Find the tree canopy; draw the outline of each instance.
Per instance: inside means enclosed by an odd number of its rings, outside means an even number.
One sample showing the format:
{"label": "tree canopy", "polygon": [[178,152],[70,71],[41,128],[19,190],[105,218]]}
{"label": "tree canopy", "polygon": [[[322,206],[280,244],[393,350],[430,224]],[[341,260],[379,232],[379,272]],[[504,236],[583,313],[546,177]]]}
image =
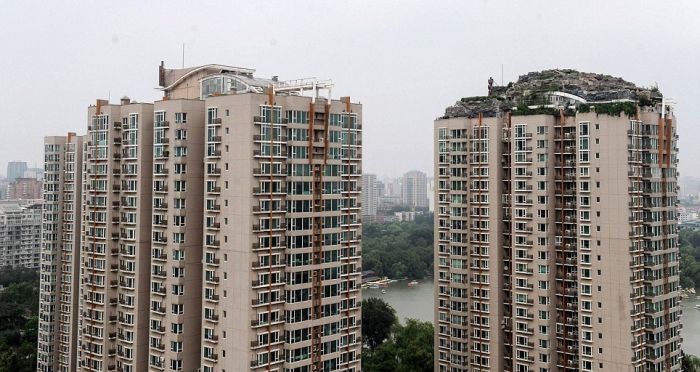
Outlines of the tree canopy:
{"label": "tree canopy", "polygon": [[36,357],[38,328],[39,286],[38,275],[35,270],[25,269],[5,269],[0,271],[0,284],[6,287],[0,293],[0,371],[27,372],[36,370]]}
{"label": "tree canopy", "polygon": [[424,322],[413,319],[407,319],[405,325],[394,323],[390,337],[374,349],[364,349],[363,354],[362,365],[363,371],[374,372],[429,372],[433,370],[433,341],[434,337],[433,326],[430,322]]}
{"label": "tree canopy", "polygon": [[684,229],[680,231],[680,251],[681,255],[680,264],[680,283],[683,288],[696,288],[700,287],[700,230],[688,230]]}
{"label": "tree canopy", "polygon": [[700,372],[700,358],[697,357],[692,355],[686,354],[684,354],[682,359],[681,368],[682,372]]}
{"label": "tree canopy", "polygon": [[433,371],[433,325],[429,322],[423,322],[407,318],[405,326],[399,323],[393,308],[380,298],[371,298],[362,301],[362,328],[364,344],[363,343],[362,365],[363,371],[374,372],[414,372]]}
{"label": "tree canopy", "polygon": [[362,331],[364,344],[371,349],[374,349],[390,336],[392,327],[396,324],[398,320],[394,309],[388,304],[380,298],[369,298],[362,301]]}
{"label": "tree canopy", "polygon": [[392,278],[405,278],[420,279],[432,274],[433,266],[433,218],[431,214],[427,216],[417,216],[415,221],[395,222],[386,224],[370,223],[363,224],[363,270],[372,270],[379,276],[386,276]]}

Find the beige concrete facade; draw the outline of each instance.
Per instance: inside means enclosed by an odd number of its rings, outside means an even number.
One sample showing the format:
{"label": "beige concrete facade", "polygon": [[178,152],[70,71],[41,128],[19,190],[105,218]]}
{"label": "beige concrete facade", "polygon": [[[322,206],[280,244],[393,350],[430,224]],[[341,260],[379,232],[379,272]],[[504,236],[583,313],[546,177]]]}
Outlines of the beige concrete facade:
{"label": "beige concrete facade", "polygon": [[41,244],[39,329],[37,371],[75,371],[77,363],[77,345],[79,312],[78,308],[80,273],[80,255],[82,224],[83,155],[84,137],[70,133],[66,136],[45,137],[44,144],[45,170],[42,240]]}
{"label": "beige concrete facade", "polygon": [[[237,370],[305,371],[320,370],[359,370],[360,340],[360,249],[361,107],[336,101],[311,103],[310,97],[274,95],[274,105],[269,105],[269,95],[243,94],[207,98],[206,207],[205,268],[202,371]],[[207,277],[219,278],[211,282]]]}
{"label": "beige concrete facade", "polygon": [[202,278],[203,171],[204,133],[204,103],[199,100],[174,99],[156,102],[154,115],[153,182],[153,197],[151,273],[150,335],[149,370],[172,370],[193,371],[200,366],[202,298],[201,294]]}
{"label": "beige concrete facade", "polygon": [[[318,88],[329,87],[326,82],[282,82],[253,78],[253,70],[217,65],[208,65],[184,70],[159,70],[164,99],[153,104],[135,104],[124,98],[119,106],[102,101],[89,108],[82,196],[86,208],[82,215],[79,292],[69,296],[79,302],[80,310],[70,312],[80,327],[65,351],[57,352],[54,335],[40,346],[39,371],[77,370],[92,371],[296,371],[360,371],[361,338],[361,250],[361,106],[345,101],[330,101],[319,96]],[[69,315],[49,305],[52,297],[42,295],[42,319]],[[54,360],[73,354],[73,366],[65,369]],[[60,197],[65,190],[56,185],[55,194]],[[311,91],[313,97],[300,95]]]}
{"label": "beige concrete facade", "polygon": [[435,121],[436,279],[435,304],[436,308],[435,371],[680,371],[680,322],[678,260],[676,159],[676,123],[671,114],[662,120],[661,108],[641,110],[635,117],[576,112],[574,116],[542,115],[439,119]]}

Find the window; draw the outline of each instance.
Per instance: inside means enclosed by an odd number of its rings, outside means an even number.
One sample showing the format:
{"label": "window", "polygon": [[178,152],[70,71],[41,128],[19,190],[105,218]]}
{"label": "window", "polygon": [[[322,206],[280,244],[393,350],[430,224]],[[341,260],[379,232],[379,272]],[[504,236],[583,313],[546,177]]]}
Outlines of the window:
{"label": "window", "polygon": [[178,334],[182,334],[183,332],[183,324],[181,323],[171,323],[171,333]]}
{"label": "window", "polygon": [[182,180],[178,180],[174,181],[174,191],[181,192],[185,192],[186,190],[186,181]]}
{"label": "window", "polygon": [[181,371],[183,367],[182,360],[172,359],[170,361],[170,366],[171,370],[180,371]]}
{"label": "window", "polygon": [[580,234],[586,236],[590,235],[590,225],[580,225]]}
{"label": "window", "polygon": [[183,348],[182,349],[183,343],[182,341],[171,341],[171,351],[176,352],[182,352]]}
{"label": "window", "polygon": [[182,174],[186,173],[186,164],[178,164],[180,163],[176,164],[175,163],[174,168],[175,174]]}
{"label": "window", "polygon": [[187,113],[175,113],[175,123],[179,124],[183,124],[187,123]]}
{"label": "window", "polygon": [[579,174],[584,177],[590,176],[589,175],[589,167],[581,167],[579,170]]}
{"label": "window", "polygon": [[[177,215],[173,217],[173,225],[176,226],[185,226],[185,216],[183,216]],[[184,237],[183,238],[184,240]]]}
{"label": "window", "polygon": [[173,205],[175,208],[176,209],[185,209],[185,199],[178,198],[174,198],[173,201]]}
{"label": "window", "polygon": [[185,233],[173,233],[173,242],[176,243],[180,244],[185,243]]}
{"label": "window", "polygon": [[184,304],[172,304],[171,306],[171,310],[172,314],[176,314],[179,315],[184,314]]}
{"label": "window", "polygon": [[180,296],[184,295],[184,285],[178,285],[174,284],[173,286],[172,284],[172,292],[170,292],[174,295]]}

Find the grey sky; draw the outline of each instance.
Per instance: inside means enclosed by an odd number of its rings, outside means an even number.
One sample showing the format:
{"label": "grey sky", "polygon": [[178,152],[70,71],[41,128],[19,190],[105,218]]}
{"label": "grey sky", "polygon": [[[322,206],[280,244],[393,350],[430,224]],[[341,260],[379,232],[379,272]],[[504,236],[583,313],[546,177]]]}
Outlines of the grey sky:
{"label": "grey sky", "polygon": [[665,95],[676,100],[679,121],[682,175],[700,176],[695,160],[700,159],[700,147],[695,142],[700,133],[695,123],[700,115],[700,25],[700,1],[655,2],[625,1],[564,2],[560,1],[359,1],[328,2],[312,1],[120,1],[94,2],[15,1],[4,3],[0,18],[0,174],[4,173],[9,160],[25,160],[42,166],[42,141],[44,135],[61,135],[72,130],[83,133],[86,127],[86,107],[96,99],[110,96],[113,103],[124,94],[138,101],[153,101],[161,96],[153,89],[157,84],[157,65],[164,59],[167,68],[181,66],[181,44],[186,43],[186,66],[215,63],[254,68],[261,77],[279,75],[281,80],[306,77],[332,78],[335,84],[333,96],[348,95],[364,104],[364,171],[395,176],[414,168],[432,173],[432,121],[462,96],[485,95],[489,75],[500,84],[502,63],[506,83],[529,71],[553,68],[571,68],[620,76],[639,85],[657,84]]}

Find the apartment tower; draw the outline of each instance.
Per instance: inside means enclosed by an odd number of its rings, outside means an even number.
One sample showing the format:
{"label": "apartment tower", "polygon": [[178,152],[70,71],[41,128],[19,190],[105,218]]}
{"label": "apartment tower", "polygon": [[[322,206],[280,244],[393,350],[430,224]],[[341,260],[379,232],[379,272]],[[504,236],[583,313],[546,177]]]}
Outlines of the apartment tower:
{"label": "apartment tower", "polygon": [[7,267],[20,267],[38,269],[40,264],[42,213],[42,203],[37,200],[32,201],[0,201],[0,268]]}
{"label": "apartment tower", "polygon": [[363,216],[376,216],[379,198],[377,178],[375,174],[362,174],[362,191],[363,189],[362,198],[362,212]]}
{"label": "apartment tower", "polygon": [[[47,347],[41,353],[38,370],[131,371],[323,371],[360,369],[360,342],[361,106],[347,100],[330,100],[330,81],[308,80],[281,81],[254,77],[251,69],[217,65],[172,70],[160,65],[159,82],[164,98],[153,103],[135,103],[124,97],[118,105],[99,100],[88,111],[89,123],[86,137],[82,197],[85,202],[80,257],[78,332],[65,354],[76,355],[75,367],[64,369],[50,361],[62,355]],[[62,309],[52,308],[54,317],[64,316]]]}
{"label": "apartment tower", "polygon": [[84,137],[69,133],[65,136],[53,136],[44,138],[44,160],[45,180],[43,184],[43,210],[41,234],[40,271],[40,290],[37,371],[75,371],[77,367],[77,352],[76,348],[78,337],[80,266],[83,200],[83,165]]}
{"label": "apartment tower", "polygon": [[429,204],[427,195],[428,191],[426,174],[420,171],[415,170],[405,173],[401,179],[401,199],[403,205],[413,208],[428,208]]}
{"label": "apartment tower", "polygon": [[445,115],[434,122],[435,136],[436,261],[435,272],[435,371],[679,371],[681,356],[677,215],[677,127],[672,108],[656,89],[645,89],[611,76],[564,70],[551,70],[526,75],[507,87],[489,87],[489,97],[467,97],[447,109]]}

